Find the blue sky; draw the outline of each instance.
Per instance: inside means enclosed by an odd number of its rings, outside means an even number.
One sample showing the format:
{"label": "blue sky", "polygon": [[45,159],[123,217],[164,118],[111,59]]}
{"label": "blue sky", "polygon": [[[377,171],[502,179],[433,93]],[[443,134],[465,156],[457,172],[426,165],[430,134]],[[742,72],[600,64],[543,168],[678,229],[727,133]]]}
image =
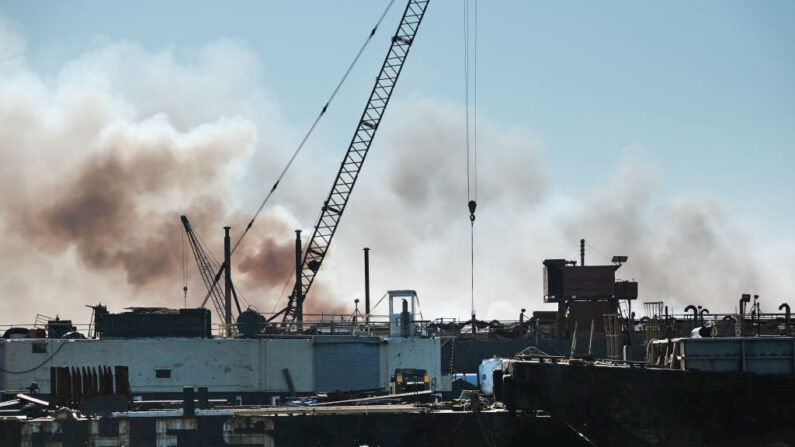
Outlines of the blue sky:
{"label": "blue sky", "polygon": [[[695,2],[589,1],[544,2],[516,1],[480,2],[478,20],[478,112],[484,129],[478,157],[484,162],[484,189],[492,185],[497,204],[482,203],[481,233],[509,233],[528,253],[511,263],[529,265],[530,277],[508,285],[536,291],[541,277],[537,267],[543,257],[576,257],[576,242],[582,234],[608,255],[631,247],[630,260],[657,238],[657,246],[636,271],[630,262],[623,270],[657,294],[694,268],[698,278],[719,281],[722,267],[678,266],[650,281],[654,268],[680,256],[710,260],[731,259],[726,271],[745,272],[749,268],[740,261],[749,246],[754,262],[776,262],[775,281],[756,273],[720,292],[740,294],[738,288],[776,282],[777,288],[764,290],[781,296],[792,290],[795,240],[790,227],[795,215],[795,47],[795,1],[704,1]],[[154,54],[167,53],[192,70],[206,46],[223,40],[245,50],[257,63],[229,64],[229,69],[251,69],[249,81],[240,83],[272,108],[240,112],[259,127],[260,141],[276,140],[278,168],[309,125],[387,2],[383,1],[230,2],[190,1],[144,2],[68,1],[40,3],[18,0],[2,0],[0,10],[5,24],[24,39],[26,63],[42,80],[57,83],[66,63],[123,41]],[[400,159],[401,135],[422,135],[422,118],[454,133],[444,114],[458,120],[464,101],[463,46],[463,0],[433,0],[398,86],[378,142],[394,152],[377,151],[361,179],[370,186],[354,204],[339,236],[336,266],[359,262],[360,248],[375,242],[355,232],[379,222],[364,202],[399,192],[395,164],[422,172],[426,161],[436,162],[429,175],[462,177],[463,147],[449,152],[408,151]],[[295,167],[295,177],[310,171],[325,192],[342,149],[347,145],[404,4],[398,0]],[[274,168],[248,169],[232,188],[246,213],[253,209],[272,182]],[[460,227],[450,230],[451,240],[437,246],[420,237],[416,243],[431,250],[424,262],[450,259],[449,250],[469,239],[464,203]],[[276,204],[289,208],[291,201],[314,204],[289,210],[301,226],[310,228],[320,199],[303,192],[279,198]],[[481,290],[522,275],[489,271],[489,261],[483,260]],[[495,263],[504,238],[484,236],[481,249]],[[715,240],[701,251],[681,253],[699,244],[680,241],[670,233],[693,231],[693,241]],[[333,278],[341,296],[355,293],[340,285],[350,278],[341,270],[331,270],[326,276]],[[511,301],[489,308],[493,316],[513,315],[520,304]],[[612,212],[637,223],[602,231]],[[468,273],[468,262],[461,261],[454,273],[438,272],[456,282]],[[445,193],[459,183],[438,181],[433,187]],[[538,176],[539,181],[497,182],[502,174],[506,179]],[[682,286],[669,298],[680,301],[688,288]],[[405,276],[424,271],[422,263],[400,274]],[[520,239],[528,229],[540,232],[527,242]],[[699,225],[717,230],[700,238]],[[302,187],[296,178],[282,189]],[[448,134],[435,144],[454,144]],[[270,119],[284,131],[266,126]]]}

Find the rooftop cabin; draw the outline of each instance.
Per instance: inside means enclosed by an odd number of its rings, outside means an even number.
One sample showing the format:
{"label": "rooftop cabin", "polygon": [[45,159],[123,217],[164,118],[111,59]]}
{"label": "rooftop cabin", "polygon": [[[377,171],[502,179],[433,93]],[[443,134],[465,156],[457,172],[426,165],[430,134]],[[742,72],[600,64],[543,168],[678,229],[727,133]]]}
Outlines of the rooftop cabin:
{"label": "rooftop cabin", "polygon": [[[633,300],[638,298],[638,283],[633,281],[616,281],[615,273],[621,265],[621,261],[611,265],[576,265],[576,261],[568,261],[564,259],[547,259],[543,261],[544,277],[544,302],[548,303],[561,302],[572,300],[586,301],[615,299],[620,300]],[[627,257],[613,257],[625,259]]]}
{"label": "rooftop cabin", "polygon": [[544,303],[558,303],[554,327],[559,338],[566,338],[575,332],[587,333],[593,323],[595,333],[605,333],[605,315],[620,314],[619,300],[625,300],[627,305],[627,314],[631,316],[631,301],[638,298],[638,283],[633,281],[617,281],[614,274],[627,259],[627,256],[613,256],[613,265],[584,265],[584,240],[581,240],[581,261],[579,266],[576,261],[561,259],[547,259],[543,261],[544,293]]}

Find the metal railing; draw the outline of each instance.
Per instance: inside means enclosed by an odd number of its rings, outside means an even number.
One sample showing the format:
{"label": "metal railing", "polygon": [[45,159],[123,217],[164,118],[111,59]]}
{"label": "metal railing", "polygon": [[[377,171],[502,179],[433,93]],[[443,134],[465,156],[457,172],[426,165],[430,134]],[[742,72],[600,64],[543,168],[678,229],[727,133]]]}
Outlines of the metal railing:
{"label": "metal railing", "polygon": [[[655,322],[659,327],[660,337],[687,337],[693,328],[704,325],[713,327],[712,336],[792,335],[794,326],[785,313],[769,313],[754,315],[746,314],[742,319],[738,314],[724,313],[699,315],[697,319],[692,313],[684,314],[669,314],[667,320],[663,315]],[[301,331],[296,325],[287,332],[276,323],[262,324],[254,329],[255,336],[357,335],[366,336],[384,336],[389,334],[390,324],[388,315],[370,315],[368,320],[362,315],[321,313],[317,314],[306,314]],[[537,337],[541,339],[557,338],[557,322],[542,322],[529,319],[524,321],[512,320],[495,320],[489,321],[477,320],[477,337]],[[417,335],[466,338],[472,335],[472,323],[470,319],[438,318],[430,321],[424,320],[413,321]],[[47,325],[38,316],[34,322],[15,324],[0,324],[0,334],[9,338],[16,337],[7,330],[19,327],[19,337],[24,337],[21,329],[42,331]],[[645,335],[651,321],[644,318],[632,319],[632,335]],[[92,323],[72,323],[76,332],[90,338]],[[212,325],[212,335],[222,337],[227,326],[217,323]],[[237,324],[232,324],[234,335],[242,335]]]}

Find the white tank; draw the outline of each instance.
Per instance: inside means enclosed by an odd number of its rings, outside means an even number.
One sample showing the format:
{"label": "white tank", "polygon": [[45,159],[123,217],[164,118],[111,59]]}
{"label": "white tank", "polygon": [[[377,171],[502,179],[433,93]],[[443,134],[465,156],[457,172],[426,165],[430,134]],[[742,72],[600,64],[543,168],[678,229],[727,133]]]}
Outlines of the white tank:
{"label": "white tank", "polygon": [[493,370],[501,370],[502,364],[502,359],[496,358],[483,360],[479,367],[480,391],[485,395],[493,395]]}

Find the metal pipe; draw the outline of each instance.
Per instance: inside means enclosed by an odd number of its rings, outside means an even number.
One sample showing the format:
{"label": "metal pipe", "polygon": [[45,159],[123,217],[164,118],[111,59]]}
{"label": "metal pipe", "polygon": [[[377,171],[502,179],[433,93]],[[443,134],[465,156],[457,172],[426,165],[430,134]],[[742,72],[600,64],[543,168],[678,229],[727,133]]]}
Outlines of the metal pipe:
{"label": "metal pipe", "polygon": [[791,317],[790,307],[787,303],[783,303],[779,306],[778,310],[780,310],[784,309],[785,313],[785,324],[786,336],[790,336],[791,333],[790,328],[790,315]]}
{"label": "metal pipe", "polygon": [[627,326],[627,344],[631,346],[632,344],[632,334],[634,331],[634,318],[635,314],[631,311],[631,300],[627,299],[627,306],[628,310],[627,310],[629,318]]}
{"label": "metal pipe", "polygon": [[570,358],[574,358],[575,353],[576,349],[577,338],[578,322],[579,321],[575,321],[574,330],[571,343],[570,356]]}
{"label": "metal pipe", "polygon": [[697,327],[699,322],[698,314],[698,310],[696,306],[692,305],[688,305],[684,310],[685,314],[686,313],[691,310],[693,311],[694,319],[694,327]]}
{"label": "metal pipe", "polygon": [[231,337],[232,312],[231,305],[231,298],[232,300],[231,291],[232,286],[231,277],[231,267],[230,236],[229,232],[231,227],[227,226],[223,228],[225,233],[224,238],[224,255],[225,275],[225,291],[224,298],[225,314],[226,336]]}
{"label": "metal pipe", "polygon": [[401,333],[402,337],[406,337],[410,336],[411,323],[412,324],[410,315],[408,311],[408,304],[406,299],[402,299],[402,309],[400,317],[401,319]]}
{"label": "metal pipe", "polygon": [[370,317],[370,295],[369,272],[369,248],[366,247],[363,249],[364,253],[364,270],[365,292],[365,322],[369,323]]}
{"label": "metal pipe", "polygon": [[585,265],[584,261],[585,251],[585,241],[586,240],[582,239],[580,241],[580,250],[581,266],[583,266]]}

